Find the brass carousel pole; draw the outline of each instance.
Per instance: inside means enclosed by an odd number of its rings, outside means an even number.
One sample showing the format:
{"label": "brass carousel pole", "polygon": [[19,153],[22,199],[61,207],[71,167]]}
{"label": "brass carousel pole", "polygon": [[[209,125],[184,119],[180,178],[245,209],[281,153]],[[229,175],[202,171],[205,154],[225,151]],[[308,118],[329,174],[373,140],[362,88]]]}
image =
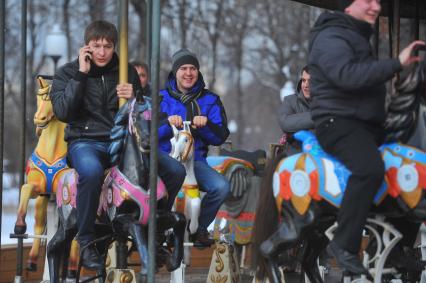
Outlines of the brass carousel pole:
{"label": "brass carousel pole", "polygon": [[[128,0],[120,0],[119,31],[119,83],[128,83]],[[126,103],[126,99],[120,97],[119,104],[120,107]]]}
{"label": "brass carousel pole", "polygon": [[150,212],[149,221],[148,244],[148,252],[149,256],[148,263],[148,283],[155,283],[156,243],[156,238],[157,220],[156,222],[157,201],[156,197],[157,193],[157,171],[158,159],[157,161],[158,153],[158,115],[159,107],[158,103],[159,83],[160,30],[160,0],[152,0],[152,10],[149,12],[152,13],[152,32],[147,36],[152,36],[151,45],[152,43],[151,59],[152,91],[151,95],[152,99],[151,137],[150,142],[151,146],[150,165]]}
{"label": "brass carousel pole", "polygon": [[[128,83],[128,0],[120,0],[119,5],[119,64],[119,84]],[[117,269],[127,269],[127,247],[125,239],[118,239],[116,248],[117,254]],[[121,107],[128,101],[124,98],[119,98],[119,107]]]}

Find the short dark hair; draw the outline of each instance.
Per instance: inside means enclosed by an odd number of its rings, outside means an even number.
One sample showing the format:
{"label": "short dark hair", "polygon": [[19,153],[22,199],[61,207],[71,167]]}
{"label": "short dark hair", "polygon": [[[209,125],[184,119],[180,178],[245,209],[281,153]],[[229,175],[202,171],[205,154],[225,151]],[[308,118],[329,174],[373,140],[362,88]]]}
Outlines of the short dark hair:
{"label": "short dark hair", "polygon": [[303,67],[300,73],[300,75],[303,75],[303,72],[305,72],[309,74],[309,66],[307,65]]}
{"label": "short dark hair", "polygon": [[296,89],[298,93],[299,92],[301,91],[301,87],[302,81],[303,72],[305,72],[309,74],[310,74],[309,71],[309,67],[310,66],[306,65],[301,69],[300,76],[300,78],[297,84],[297,85]]}
{"label": "short dark hair", "polygon": [[148,74],[149,76],[149,67],[147,63],[138,61],[131,61],[133,62],[129,63],[135,67],[140,67],[144,69],[145,69],[145,70]]}
{"label": "short dark hair", "polygon": [[100,20],[98,20],[91,23],[87,26],[85,30],[84,37],[85,44],[88,44],[91,40],[95,40],[104,39],[112,43],[116,46],[118,35],[117,29],[114,24],[111,23],[106,21]]}

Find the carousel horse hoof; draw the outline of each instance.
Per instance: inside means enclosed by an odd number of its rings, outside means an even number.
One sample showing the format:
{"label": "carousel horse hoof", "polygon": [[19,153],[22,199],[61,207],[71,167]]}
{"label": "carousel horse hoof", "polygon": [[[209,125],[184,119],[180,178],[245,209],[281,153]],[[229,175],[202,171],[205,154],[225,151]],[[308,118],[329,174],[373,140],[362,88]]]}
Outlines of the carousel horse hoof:
{"label": "carousel horse hoof", "polygon": [[77,274],[77,271],[75,270],[68,270],[67,273],[67,278],[70,279],[75,279]]}
{"label": "carousel horse hoof", "polygon": [[137,283],[146,283],[147,281],[147,276],[146,274],[136,273],[135,272],[135,277],[137,278],[135,278]]}
{"label": "carousel horse hoof", "polygon": [[327,253],[331,256],[335,257],[338,264],[349,273],[353,275],[366,275],[370,281],[374,281],[374,280],[368,270],[363,266],[359,257],[357,254],[351,253],[341,248],[332,240],[327,247]]}
{"label": "carousel horse hoof", "polygon": [[105,266],[104,261],[94,246],[88,246],[82,250],[80,257],[81,258],[82,266],[88,269],[93,270],[104,270]]}
{"label": "carousel horse hoof", "polygon": [[26,270],[32,272],[38,271],[37,270],[37,264],[33,262],[28,262],[27,265]]}
{"label": "carousel horse hoof", "polygon": [[197,231],[196,233],[191,235],[190,238],[194,245],[194,247],[200,248],[204,248],[209,247],[215,243],[215,241],[214,240],[210,238],[210,233],[209,235],[208,231]]}
{"label": "carousel horse hoof", "polygon": [[25,224],[23,225],[15,225],[14,228],[14,232],[15,234],[19,234],[20,235],[25,234],[27,227]]}

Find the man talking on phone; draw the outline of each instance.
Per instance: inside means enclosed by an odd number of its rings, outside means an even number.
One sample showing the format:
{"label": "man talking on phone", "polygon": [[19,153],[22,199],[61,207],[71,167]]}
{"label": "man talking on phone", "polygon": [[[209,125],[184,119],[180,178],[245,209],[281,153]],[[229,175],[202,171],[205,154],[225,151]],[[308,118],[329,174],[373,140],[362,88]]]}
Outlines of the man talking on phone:
{"label": "man talking on phone", "polygon": [[[118,102],[119,98],[129,99],[142,92],[142,89],[138,75],[133,65],[128,65],[129,83],[118,83],[119,60],[115,51],[118,35],[116,27],[111,23],[104,21],[94,21],[86,27],[84,35],[85,45],[79,49],[79,55],[77,59],[60,67],[54,77],[50,95],[55,115],[60,120],[68,124],[65,133],[65,139],[68,143],[68,163],[78,172],[77,211],[77,223],[78,233],[77,238],[82,252],[80,256],[83,266],[89,269],[100,270],[104,269],[104,262],[92,242],[95,238],[95,221],[105,169],[110,167],[108,150],[110,143],[110,132],[114,122],[114,118],[119,106]],[[159,174],[162,178],[171,196],[175,196],[179,190],[185,178],[185,168],[178,162],[165,154],[159,157]]]}

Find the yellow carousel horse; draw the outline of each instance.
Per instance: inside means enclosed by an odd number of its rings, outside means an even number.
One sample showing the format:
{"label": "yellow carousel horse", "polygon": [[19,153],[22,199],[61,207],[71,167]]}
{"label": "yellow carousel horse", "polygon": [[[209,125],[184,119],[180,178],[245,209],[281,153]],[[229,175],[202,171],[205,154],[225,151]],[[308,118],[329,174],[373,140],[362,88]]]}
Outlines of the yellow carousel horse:
{"label": "yellow carousel horse", "polygon": [[[39,137],[37,145],[27,163],[26,170],[26,182],[21,189],[20,200],[17,214],[17,218],[14,229],[15,234],[24,234],[27,229],[25,219],[29,200],[36,198],[35,211],[35,222],[34,231],[35,235],[41,235],[45,231],[47,212],[47,207],[50,194],[56,194],[57,183],[60,178],[68,169],[66,162],[67,144],[64,140],[64,131],[66,124],[60,121],[54,116],[51,102],[49,97],[50,85],[42,78],[38,76],[39,89],[37,95],[37,111],[34,116],[34,123],[36,126],[36,133]],[[28,261],[28,269],[33,271],[37,268],[36,264],[39,252],[40,244],[40,239],[35,237]],[[72,267],[74,259],[69,263]]]}

